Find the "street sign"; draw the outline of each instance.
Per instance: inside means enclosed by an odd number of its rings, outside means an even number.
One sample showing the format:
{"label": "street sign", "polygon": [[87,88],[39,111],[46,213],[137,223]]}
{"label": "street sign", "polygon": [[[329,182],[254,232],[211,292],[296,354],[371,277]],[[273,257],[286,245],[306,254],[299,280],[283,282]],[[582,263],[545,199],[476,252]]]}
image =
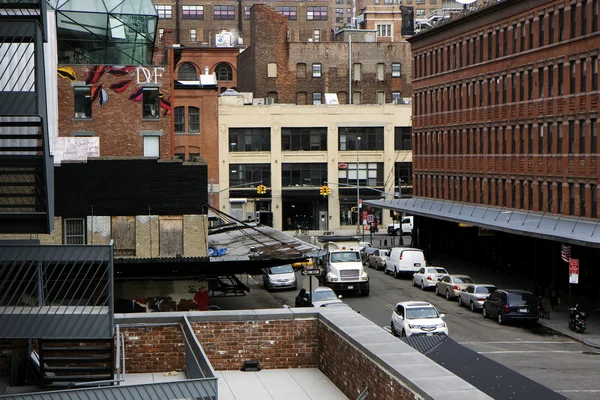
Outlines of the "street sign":
{"label": "street sign", "polygon": [[572,284],[578,284],[579,268],[579,260],[577,259],[570,259],[569,266],[569,283]]}
{"label": "street sign", "polygon": [[373,214],[368,214],[367,217],[367,222],[370,224],[374,222],[374,218]]}
{"label": "street sign", "polygon": [[312,268],[308,269],[304,269],[301,273],[304,275],[319,275],[320,273],[320,269],[318,268]]}

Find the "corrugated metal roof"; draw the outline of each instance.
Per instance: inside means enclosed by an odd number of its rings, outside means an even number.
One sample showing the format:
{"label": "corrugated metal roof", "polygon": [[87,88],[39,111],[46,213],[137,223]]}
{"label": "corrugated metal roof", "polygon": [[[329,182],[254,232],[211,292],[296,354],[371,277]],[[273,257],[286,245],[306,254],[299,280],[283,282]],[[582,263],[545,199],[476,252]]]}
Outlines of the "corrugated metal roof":
{"label": "corrugated metal roof", "polygon": [[489,206],[419,197],[414,197],[410,199],[403,199],[364,201],[363,203],[371,206],[394,210],[427,217],[460,223],[466,223],[483,228],[539,238],[592,247],[600,247],[600,230],[597,220],[571,217],[560,215]]}

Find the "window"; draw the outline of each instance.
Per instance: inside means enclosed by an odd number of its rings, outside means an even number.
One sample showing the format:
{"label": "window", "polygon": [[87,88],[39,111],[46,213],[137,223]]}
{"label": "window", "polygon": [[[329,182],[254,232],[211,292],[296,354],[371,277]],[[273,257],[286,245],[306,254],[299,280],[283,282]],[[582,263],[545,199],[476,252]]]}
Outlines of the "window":
{"label": "window", "polygon": [[143,157],[159,157],[159,151],[160,147],[159,142],[160,136],[143,136]]}
{"label": "window", "polygon": [[564,94],[563,88],[564,74],[564,64],[560,63],[562,64],[558,64],[558,83],[557,81],[558,88],[558,95],[560,96]]}
{"label": "window", "polygon": [[552,127],[552,123],[548,123],[547,125],[546,138],[547,150],[547,154],[552,154],[553,136]]}
{"label": "window", "polygon": [[322,185],[327,179],[327,163],[282,163],[282,174],[281,181],[283,187],[301,187],[312,186],[314,187]]}
{"label": "window", "polygon": [[593,18],[592,23],[592,32],[597,32],[598,30],[598,18],[599,14],[598,9],[598,0],[593,0],[592,3],[592,13],[593,11],[592,18]]}
{"label": "window", "polygon": [[312,77],[315,78],[321,78],[322,76],[322,65],[319,63],[314,63],[316,64],[312,64]]}
{"label": "window", "polygon": [[570,38],[572,39],[576,37],[577,20],[576,15],[576,3],[572,3],[570,9],[570,28],[571,26]]}
{"label": "window", "polygon": [[575,212],[575,184],[571,183],[569,183],[569,214],[574,216]]}
{"label": "window", "polygon": [[580,92],[584,94],[587,90],[586,91],[587,79],[587,72],[586,59],[581,59],[580,62]]}
{"label": "window", "polygon": [[551,97],[553,96],[553,91],[554,75],[553,66],[551,65],[549,66],[548,67],[548,96]]}
{"label": "window", "polygon": [[538,24],[539,38],[539,45],[540,47],[544,45],[544,16],[539,16]]}
{"label": "window", "polygon": [[230,65],[225,63],[220,63],[222,64],[218,64],[215,70],[217,76],[217,80],[220,81],[232,81],[233,79],[233,74],[232,69]]}
{"label": "window", "polygon": [[314,105],[318,105],[322,104],[322,93],[318,92],[314,92],[312,95],[312,104]]}
{"label": "window", "polygon": [[75,86],[74,89],[74,119],[92,119],[92,106],[91,91],[91,87],[87,86]]}
{"label": "window", "polygon": [[394,150],[412,150],[412,127],[395,127],[394,138]]}
{"label": "window", "polygon": [[587,0],[583,0],[581,3],[580,14],[581,12],[581,36],[582,36],[586,35],[587,21],[587,9],[586,11],[587,5]]}
{"label": "window", "polygon": [[[395,104],[402,104],[402,99],[401,92],[393,92],[391,93],[392,97],[392,103]],[[341,102],[340,104],[342,104]]]}
{"label": "window", "polygon": [[327,127],[297,128],[287,128],[283,127],[281,130],[282,151],[327,151]]}
{"label": "window", "polygon": [[356,91],[352,93],[352,104],[361,104],[361,93],[360,91]]}
{"label": "window", "polygon": [[579,149],[579,153],[581,154],[585,154],[585,137],[586,139],[585,132],[585,120],[580,120],[579,123]]}
{"label": "window", "polygon": [[377,91],[377,104],[385,104],[385,92],[383,91]]}
{"label": "window", "polygon": [[591,67],[592,71],[591,82],[591,90],[594,91],[598,90],[598,57],[594,55],[591,59]]}
{"label": "window", "polygon": [[251,18],[251,6],[245,6],[244,11],[244,19],[246,20],[250,20]]}
{"label": "window", "polygon": [[198,80],[197,72],[196,68],[192,63],[186,62],[182,64],[181,64],[178,69],[178,78],[176,79],[183,81],[187,81]]}
{"label": "window", "polygon": [[155,5],[156,10],[159,18],[162,19],[171,19],[172,17],[172,6],[170,5]]}
{"label": "window", "polygon": [[197,42],[197,30],[195,28],[191,28],[190,31],[190,42],[193,43]]}
{"label": "window", "polygon": [[[401,64],[399,63],[392,63],[392,77],[401,77]],[[596,70],[597,72],[597,67]]]}
{"label": "window", "polygon": [[596,154],[597,152],[597,128],[596,123],[597,125],[597,121],[596,119],[592,119],[590,120],[591,138],[591,144],[590,153],[592,154]]}
{"label": "window", "polygon": [[519,96],[519,100],[522,101],[525,99],[524,95],[524,91],[525,83],[524,85],[525,76],[523,71],[522,70],[519,74],[520,85],[519,90],[520,91]]}
{"label": "window", "polygon": [[252,182],[262,181],[262,184],[266,186],[271,186],[271,171],[270,164],[230,164],[230,175],[229,173],[230,186],[243,185]]}
{"label": "window", "polygon": [[382,63],[378,63],[376,67],[377,75],[377,80],[379,81],[383,81],[384,79],[384,64]]}
{"label": "window", "polygon": [[570,70],[570,94],[574,94],[575,93],[576,73],[575,66],[576,62],[573,60],[569,62],[570,67],[569,72]]}
{"label": "window", "polygon": [[377,26],[376,24],[377,32],[377,36],[380,37],[390,37],[392,36],[391,31],[391,25],[389,24],[378,24]]}
{"label": "window", "polygon": [[177,133],[184,133],[185,131],[185,110],[183,106],[179,106],[174,108],[174,132]]}
{"label": "window", "polygon": [[[384,131],[383,127],[338,127],[339,146],[338,151],[371,150],[382,150],[384,149],[383,145]],[[359,136],[361,139],[357,140]]]}
{"label": "window", "polygon": [[214,5],[213,8],[213,19],[216,20],[235,20],[235,6],[231,5]]}
{"label": "window", "polygon": [[271,151],[270,140],[270,128],[229,128],[229,142],[230,152],[243,152],[266,151]]}
{"label": "window", "polygon": [[575,121],[571,120],[568,123],[568,128],[569,152],[571,154],[575,153]]}
{"label": "window", "polygon": [[159,119],[160,117],[159,101],[160,101],[158,88],[143,88],[142,106],[143,112],[143,119]]}
{"label": "window", "polygon": [[198,107],[194,107],[190,106],[189,108],[188,106],[188,132],[191,133],[199,133],[200,131],[200,111]]}
{"label": "window", "polygon": [[316,43],[320,42],[320,29],[314,29],[313,32],[313,41]]}
{"label": "window", "polygon": [[561,154],[563,149],[563,132],[561,128],[562,123],[559,122],[557,126],[558,130],[557,141],[557,149],[556,153],[559,154]]}
{"label": "window", "polygon": [[202,5],[183,5],[182,8],[182,19],[189,19],[200,20],[204,19],[204,6]]}
{"label": "window", "polygon": [[539,126],[538,146],[538,154],[543,154],[543,150],[544,148],[543,144],[544,130],[544,125],[540,123]]}
{"label": "window", "polygon": [[322,20],[327,21],[327,7],[316,7],[311,6],[307,7],[306,15],[306,19],[310,21],[313,20]]}
{"label": "window", "polygon": [[560,9],[559,12],[558,19],[559,31],[558,40],[559,42],[563,41],[564,33],[564,9]]}
{"label": "window", "polygon": [[549,15],[548,22],[549,20],[549,44],[553,44],[554,43],[554,39],[555,25],[554,13],[550,12]]}
{"label": "window", "polygon": [[520,51],[525,51],[525,44],[526,30],[526,26],[524,22],[522,22],[521,25],[521,30],[520,47]]}
{"label": "window", "polygon": [[529,20],[529,45],[528,49],[533,49],[534,30],[533,21],[534,21],[533,18]]}
{"label": "window", "polygon": [[338,183],[345,185],[350,185],[355,186],[358,180],[359,186],[383,186],[383,163],[370,163],[362,162],[358,164],[358,175],[357,172],[357,164],[352,162],[348,164],[347,169],[342,169],[338,170]]}
{"label": "window", "polygon": [[284,16],[289,20],[297,20],[297,8],[294,6],[276,6],[276,11],[283,16]]}
{"label": "window", "polygon": [[64,226],[64,244],[69,245],[82,244],[86,244],[85,225],[85,219],[66,218],[63,220]]}
{"label": "window", "polygon": [[159,28],[159,33],[158,38],[159,42],[162,42],[164,37],[164,28]]}
{"label": "window", "polygon": [[361,64],[359,63],[355,63],[353,66],[353,80],[358,81],[362,80],[361,79]]}

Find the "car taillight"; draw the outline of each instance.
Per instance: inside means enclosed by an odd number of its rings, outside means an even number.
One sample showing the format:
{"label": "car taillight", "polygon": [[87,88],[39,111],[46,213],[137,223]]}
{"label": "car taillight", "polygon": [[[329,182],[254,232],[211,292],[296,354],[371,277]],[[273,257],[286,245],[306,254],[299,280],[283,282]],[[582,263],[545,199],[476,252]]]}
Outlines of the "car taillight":
{"label": "car taillight", "polygon": [[427,277],[427,280],[431,281],[432,279],[432,278],[429,274]]}
{"label": "car taillight", "polygon": [[453,288],[455,290],[460,290],[460,287],[458,285],[454,285]]}
{"label": "car taillight", "polygon": [[477,301],[485,301],[485,298],[477,298]]}
{"label": "car taillight", "polygon": [[402,260],[402,253],[400,253],[399,258],[399,260]]}
{"label": "car taillight", "polygon": [[537,313],[540,313],[541,309],[539,305],[537,307]]}
{"label": "car taillight", "polygon": [[504,312],[508,313],[509,311],[509,305],[507,304],[505,305],[504,306]]}

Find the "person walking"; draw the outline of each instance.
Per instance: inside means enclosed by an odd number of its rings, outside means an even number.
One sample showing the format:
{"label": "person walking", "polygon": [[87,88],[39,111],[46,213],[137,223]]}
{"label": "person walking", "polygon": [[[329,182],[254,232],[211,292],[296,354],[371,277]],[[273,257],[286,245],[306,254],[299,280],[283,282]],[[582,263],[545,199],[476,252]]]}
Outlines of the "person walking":
{"label": "person walking", "polygon": [[553,311],[558,311],[559,297],[558,291],[554,283],[553,282],[550,288],[550,300],[551,306]]}

